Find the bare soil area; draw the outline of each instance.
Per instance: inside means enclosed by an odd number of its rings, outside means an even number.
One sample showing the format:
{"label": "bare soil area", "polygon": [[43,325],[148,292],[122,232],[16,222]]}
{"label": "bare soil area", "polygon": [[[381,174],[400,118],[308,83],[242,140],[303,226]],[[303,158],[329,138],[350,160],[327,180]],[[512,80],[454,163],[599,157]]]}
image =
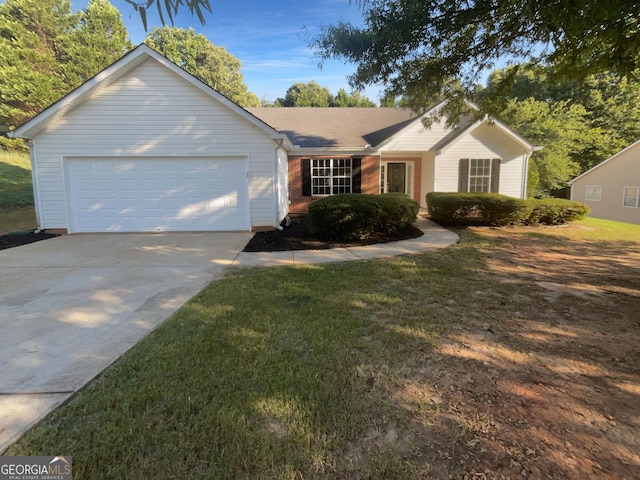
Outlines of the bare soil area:
{"label": "bare soil area", "polygon": [[[486,249],[487,269],[479,274],[513,288],[513,284],[530,285],[529,290],[503,292],[477,291],[477,295],[495,295],[494,312],[506,313],[507,322],[488,324],[492,312],[469,312],[437,350],[415,361],[418,368],[397,400],[412,412],[411,445],[427,457],[433,478],[500,479],[532,478],[539,479],[640,479],[640,246],[631,242],[609,242],[606,249],[596,243],[559,240],[550,243],[531,228],[508,229],[472,228],[470,232],[499,241]],[[423,416],[417,407],[426,401],[432,406]]]}

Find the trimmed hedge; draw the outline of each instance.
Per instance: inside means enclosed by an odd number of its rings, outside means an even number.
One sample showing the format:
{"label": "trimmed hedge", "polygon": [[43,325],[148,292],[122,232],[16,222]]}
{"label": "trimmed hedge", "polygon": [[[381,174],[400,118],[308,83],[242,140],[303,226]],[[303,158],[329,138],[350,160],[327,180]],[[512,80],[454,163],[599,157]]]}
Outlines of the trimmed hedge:
{"label": "trimmed hedge", "polygon": [[459,193],[429,192],[426,197],[429,214],[432,220],[445,225],[476,225],[499,226],[522,224],[540,224],[557,225],[580,219],[590,212],[586,205],[568,200],[560,199],[532,199],[524,200],[497,194],[477,193]]}
{"label": "trimmed hedge", "polygon": [[481,225],[500,226],[523,223],[529,218],[533,207],[528,201],[503,195],[480,193],[457,193],[431,192],[426,195],[427,207],[432,220],[445,225]]}
{"label": "trimmed hedge", "polygon": [[388,232],[400,229],[416,221],[420,205],[407,195],[394,193],[381,195],[359,194],[343,194],[325,197],[310,204],[308,211],[310,227],[312,234],[320,238],[344,241],[366,238],[377,232]]}
{"label": "trimmed hedge", "polygon": [[532,199],[528,200],[533,204],[532,212],[526,223],[530,225],[536,224],[557,225],[565,224],[569,222],[581,219],[590,212],[589,207],[584,204],[570,200],[555,198],[547,198],[545,199]]}

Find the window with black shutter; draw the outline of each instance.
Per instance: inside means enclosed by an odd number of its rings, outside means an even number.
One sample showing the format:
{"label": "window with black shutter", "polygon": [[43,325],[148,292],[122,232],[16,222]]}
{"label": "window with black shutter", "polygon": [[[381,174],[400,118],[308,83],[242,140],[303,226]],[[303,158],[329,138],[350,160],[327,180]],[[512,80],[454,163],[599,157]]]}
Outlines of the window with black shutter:
{"label": "window with black shutter", "polygon": [[302,159],[301,167],[303,196],[319,196],[334,195],[344,193],[360,193],[361,185],[361,159],[357,158],[318,158],[316,159]]}
{"label": "window with black shutter", "polygon": [[499,189],[500,163],[500,159],[461,159],[459,163],[459,182],[458,191],[463,192],[475,192],[498,193]]}

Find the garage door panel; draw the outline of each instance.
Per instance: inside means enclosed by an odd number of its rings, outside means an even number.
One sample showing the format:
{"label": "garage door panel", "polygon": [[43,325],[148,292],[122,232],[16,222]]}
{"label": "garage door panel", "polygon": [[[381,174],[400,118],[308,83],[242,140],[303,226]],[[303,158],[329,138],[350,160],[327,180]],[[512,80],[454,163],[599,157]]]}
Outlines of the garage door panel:
{"label": "garage door panel", "polygon": [[208,158],[73,158],[64,160],[67,172],[69,209],[73,232],[126,231],[197,231],[220,230],[248,230],[250,226],[250,204],[248,196],[248,160],[240,158],[228,159]]}

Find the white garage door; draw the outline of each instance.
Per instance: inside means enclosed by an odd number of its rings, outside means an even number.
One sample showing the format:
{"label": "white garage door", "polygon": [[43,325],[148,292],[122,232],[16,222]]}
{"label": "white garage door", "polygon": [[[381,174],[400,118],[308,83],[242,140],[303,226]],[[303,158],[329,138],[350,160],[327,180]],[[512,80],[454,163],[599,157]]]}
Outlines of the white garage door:
{"label": "white garage door", "polygon": [[144,158],[71,158],[65,160],[70,221],[70,232],[145,232],[180,231],[250,230],[250,208],[248,194],[248,161],[245,157],[231,158]]}

